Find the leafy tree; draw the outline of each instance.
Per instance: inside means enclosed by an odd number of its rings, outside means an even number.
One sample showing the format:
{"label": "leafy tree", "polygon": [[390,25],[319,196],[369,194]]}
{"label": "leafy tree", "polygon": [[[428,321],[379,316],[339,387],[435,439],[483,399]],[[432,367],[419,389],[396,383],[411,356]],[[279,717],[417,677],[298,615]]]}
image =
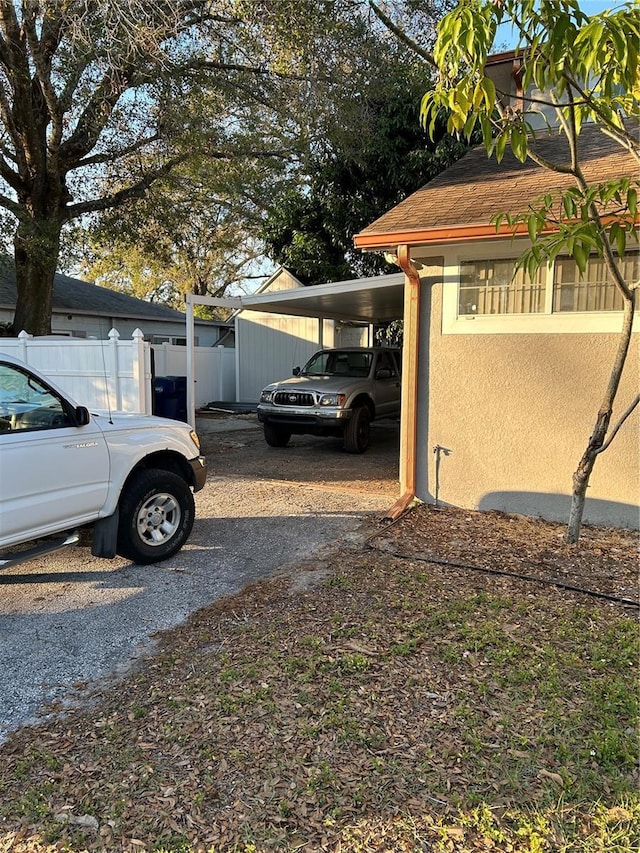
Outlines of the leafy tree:
{"label": "leafy tree", "polygon": [[268,256],[290,269],[305,285],[388,272],[394,269],[379,256],[354,251],[352,239],[354,234],[444,169],[467,150],[465,145],[446,135],[444,125],[433,142],[422,128],[419,121],[420,99],[429,79],[422,64],[404,65],[394,67],[395,79],[387,78],[384,86],[362,97],[360,108],[367,118],[354,126],[356,132],[328,142],[323,151],[310,158],[307,164],[309,175],[304,184],[288,187],[274,200],[265,223],[264,232]]}
{"label": "leafy tree", "polygon": [[[446,111],[449,130],[468,136],[479,126],[488,154],[500,160],[508,145],[520,162],[530,158],[541,167],[573,177],[574,187],[542,197],[532,210],[519,216],[498,216],[497,225],[506,222],[514,228],[525,223],[533,245],[518,261],[530,274],[562,252],[571,255],[583,274],[591,252],[603,258],[624,303],[623,321],[616,356],[590,438],[573,477],[572,502],[566,540],[578,541],[589,478],[599,454],[605,451],[622,425],[640,402],[640,394],[631,401],[615,424],[611,423],[614,404],[629,349],[638,281],[626,281],[620,261],[630,246],[637,251],[638,227],[638,180],[631,176],[615,181],[588,184],[582,168],[580,131],[585,122],[595,122],[599,128],[638,160],[640,156],[638,129],[639,106],[638,49],[640,42],[640,7],[627,3],[618,10],[587,17],[576,0],[464,0],[441,21],[433,56],[440,73],[437,87],[425,94],[422,107],[424,120],[433,134],[439,116]],[[499,24],[510,20],[519,35],[518,51],[522,62],[522,86],[526,94],[524,110],[506,106],[484,70]],[[552,109],[567,143],[566,161],[549,163],[536,152],[532,116]],[[547,236],[542,229],[552,222],[554,232]]]}
{"label": "leafy tree", "polygon": [[[188,272],[170,293],[191,289],[202,293],[200,281],[208,277],[207,293],[214,295],[247,284],[248,272],[264,273],[264,264],[256,263],[256,253],[266,237],[270,256],[292,268],[304,281],[334,279],[357,270],[378,270],[379,260],[352,252],[350,234],[384,209],[385,202],[371,206],[367,198],[386,193],[361,183],[383,175],[382,186],[389,179],[378,158],[389,158],[392,170],[419,173],[420,148],[433,148],[419,123],[418,112],[425,74],[416,82],[416,61],[409,62],[364,0],[328,0],[304,5],[304,17],[297,3],[281,0],[278,4],[257,2],[251,5],[265,42],[278,45],[278,84],[263,79],[259,104],[254,97],[248,107],[234,106],[235,125],[243,128],[243,140],[257,150],[261,140],[271,139],[271,150],[287,151],[287,157],[264,159],[245,157],[239,169],[234,161],[208,163],[199,158],[186,169],[180,167],[180,178],[158,181],[146,199],[133,202],[113,216],[101,216],[90,233],[90,246],[100,262],[89,271],[130,289],[132,282],[122,278],[121,253],[145,268],[145,288],[157,281],[161,293],[168,293],[163,283],[167,273]],[[434,31],[436,13],[451,5],[451,1],[397,0],[389,4],[412,31]],[[182,262],[185,252],[203,259],[201,245],[208,245],[210,261],[216,255],[221,263],[205,263],[189,289],[188,276],[193,267]],[[200,226],[189,231],[199,245],[189,248],[177,212],[190,207]],[[197,198],[209,194],[217,214],[200,216]],[[146,241],[140,231],[140,223],[153,220],[153,240]],[[375,145],[382,116],[385,144]],[[317,198],[309,200],[310,175],[314,176]],[[398,81],[402,75],[408,81],[392,90],[389,79]],[[394,203],[400,196],[386,190],[387,203]],[[400,155],[406,150],[410,158],[405,165]],[[401,102],[389,109],[389,101],[398,98]]]}
{"label": "leafy tree", "polygon": [[[0,206],[13,241],[18,295],[13,329],[45,334],[50,328],[52,284],[60,253],[63,230],[70,224],[143,198],[151,186],[184,163],[211,160],[226,162],[288,159],[292,144],[283,145],[283,138],[308,134],[308,126],[297,120],[298,105],[310,104],[316,91],[329,92],[337,80],[320,73],[313,37],[341,4],[334,0],[173,0],[88,3],[84,0],[0,0]],[[289,121],[267,123],[276,111],[285,116],[285,107],[292,110]]]}
{"label": "leafy tree", "polygon": [[[85,237],[81,256],[90,275],[100,275],[102,283],[155,298],[179,298],[185,291],[222,296],[227,289],[246,286],[251,277],[265,271],[256,256],[264,238],[263,223],[267,210],[273,210],[266,230],[278,243],[287,238],[287,218],[298,233],[289,255],[318,254],[317,262],[328,270],[315,270],[317,280],[335,277],[337,268],[348,274],[353,266],[367,266],[351,250],[347,221],[362,207],[356,228],[383,210],[376,207],[367,212],[366,199],[371,190],[360,191],[359,177],[381,167],[374,157],[396,157],[388,127],[385,146],[374,147],[375,121],[389,109],[389,78],[416,76],[411,65],[370,8],[367,0],[311,0],[307,2],[256,0],[246,3],[254,20],[258,52],[268,44],[271,74],[252,79],[250,97],[228,100],[209,90],[196,91],[193,112],[226,112],[239,156],[224,161],[201,157],[196,144],[194,157],[152,186],[143,199],[130,199],[124,207],[95,219]],[[435,13],[451,5],[451,0],[394,0],[390,5],[412,31],[434,32]],[[411,133],[424,146],[433,147],[419,125],[418,111],[423,82],[392,92],[404,101],[393,108],[397,115],[411,111]],[[310,173],[317,176],[322,161],[327,192],[342,192],[345,198],[340,210],[317,204],[312,210],[306,199]],[[372,149],[363,168],[355,162],[362,157],[363,143]],[[114,190],[123,183],[123,167],[120,163],[114,178]],[[335,151],[346,152],[349,164],[336,158]],[[301,270],[304,264],[287,259],[287,264]],[[350,268],[341,259],[345,251],[350,254]],[[306,220],[303,239],[297,224]],[[327,227],[322,220],[325,216],[334,217]],[[413,102],[405,104],[409,88]],[[271,156],[259,156],[265,148]]]}
{"label": "leafy tree", "polygon": [[430,86],[431,68],[392,39],[373,28],[376,41],[369,55],[365,78],[351,95],[347,108],[335,107],[341,118],[302,164],[298,180],[274,197],[267,216],[263,232],[268,256],[287,267],[306,285],[386,272],[392,269],[380,256],[353,251],[353,235],[445,168],[466,151],[466,146],[447,134],[443,122],[432,141],[420,124],[420,101],[425,89]]}
{"label": "leafy tree", "polygon": [[[114,211],[103,214],[93,228],[76,233],[75,251],[83,273],[97,279],[101,285],[122,291],[141,299],[161,302],[183,311],[185,293],[223,297],[230,289],[241,287],[252,277],[254,266],[263,260],[262,248],[250,234],[258,229],[258,212],[247,191],[247,168],[239,168],[239,161],[226,163],[222,169],[216,160],[197,164],[187,163],[177,167],[170,175],[155,182],[143,198]],[[206,316],[224,316],[222,309],[207,309]],[[252,178],[257,181],[262,169]]]}

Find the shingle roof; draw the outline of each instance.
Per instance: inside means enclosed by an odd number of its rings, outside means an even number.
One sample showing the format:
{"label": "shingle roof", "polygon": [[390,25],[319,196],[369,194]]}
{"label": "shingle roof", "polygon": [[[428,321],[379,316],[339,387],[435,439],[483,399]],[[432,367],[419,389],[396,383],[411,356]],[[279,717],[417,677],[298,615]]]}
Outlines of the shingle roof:
{"label": "shingle roof", "polygon": [[[556,188],[563,188],[574,184],[573,177],[544,169],[530,160],[520,164],[508,150],[501,163],[488,157],[484,146],[473,149],[457,162],[360,232],[355,239],[356,245],[362,245],[364,237],[368,248],[375,248],[375,235],[381,235],[380,246],[394,241],[385,239],[394,233],[421,232],[433,229],[461,226],[487,225],[494,214],[501,212],[523,213],[535,198]],[[633,157],[595,125],[586,125],[578,138],[583,158],[583,169],[588,182],[638,175],[638,166]],[[566,136],[555,131],[538,135],[535,148],[541,156],[551,161],[569,162]]]}
{"label": "shingle roof", "polygon": [[[53,311],[107,316],[184,322],[185,314],[171,308],[138,299],[85,281],[56,273],[53,290]],[[14,308],[16,303],[16,285],[14,268],[11,260],[3,258],[0,264],[0,306],[6,308]]]}

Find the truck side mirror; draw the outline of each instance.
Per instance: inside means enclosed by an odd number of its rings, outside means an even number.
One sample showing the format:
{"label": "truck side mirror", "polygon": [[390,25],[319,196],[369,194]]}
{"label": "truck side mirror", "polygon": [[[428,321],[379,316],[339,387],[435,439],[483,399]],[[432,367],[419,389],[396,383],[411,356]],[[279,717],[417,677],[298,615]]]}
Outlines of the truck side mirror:
{"label": "truck side mirror", "polygon": [[86,407],[82,406],[77,406],[73,411],[73,425],[77,427],[81,427],[90,424],[90,415],[89,411]]}
{"label": "truck side mirror", "polygon": [[292,373],[295,377],[296,376],[300,375],[301,370],[300,367],[296,366],[298,367],[294,367]]}

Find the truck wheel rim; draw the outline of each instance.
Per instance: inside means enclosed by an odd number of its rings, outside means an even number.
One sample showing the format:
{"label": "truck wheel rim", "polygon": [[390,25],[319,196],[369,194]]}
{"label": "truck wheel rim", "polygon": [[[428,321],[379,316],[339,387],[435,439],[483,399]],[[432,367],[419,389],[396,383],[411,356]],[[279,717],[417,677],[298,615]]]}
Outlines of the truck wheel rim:
{"label": "truck wheel rim", "polygon": [[166,543],[175,533],[179,527],[181,519],[181,513],[180,508],[174,496],[167,493],[160,493],[153,496],[142,504],[138,513],[136,523],[138,534],[144,543],[151,546],[157,546]]}

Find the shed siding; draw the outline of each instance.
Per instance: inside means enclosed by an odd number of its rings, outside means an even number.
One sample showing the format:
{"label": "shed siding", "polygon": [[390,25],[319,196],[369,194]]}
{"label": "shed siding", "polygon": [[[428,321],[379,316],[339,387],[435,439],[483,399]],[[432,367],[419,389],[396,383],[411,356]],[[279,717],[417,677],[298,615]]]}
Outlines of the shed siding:
{"label": "shed siding", "polygon": [[275,276],[269,282],[262,292],[275,292],[296,289],[302,285],[288,270],[281,268]]}
{"label": "shed siding", "polygon": [[[325,345],[333,345],[332,323],[314,318],[301,318],[246,310],[240,313],[236,319],[237,370],[238,384],[237,397],[240,401],[257,402],[261,391],[270,382],[290,376],[295,366],[302,366],[319,347],[323,336]],[[321,338],[320,323],[325,327]]]}

